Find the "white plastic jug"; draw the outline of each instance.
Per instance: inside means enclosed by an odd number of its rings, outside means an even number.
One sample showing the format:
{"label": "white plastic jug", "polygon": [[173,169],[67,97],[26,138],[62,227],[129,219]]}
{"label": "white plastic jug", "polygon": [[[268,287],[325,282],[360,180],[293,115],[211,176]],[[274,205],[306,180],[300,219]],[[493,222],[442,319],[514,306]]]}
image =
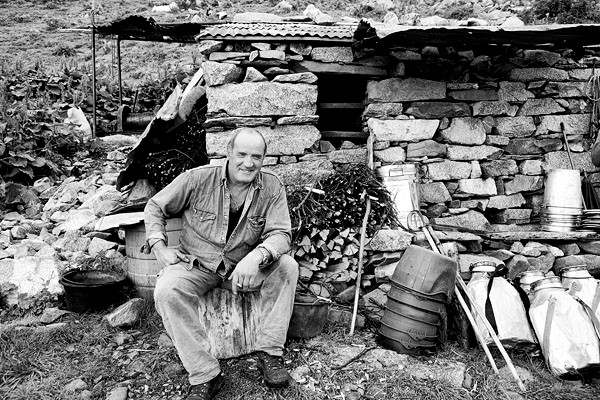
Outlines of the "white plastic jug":
{"label": "white plastic jug", "polygon": [[554,375],[566,379],[579,376],[582,369],[589,367],[600,366],[600,343],[597,330],[592,320],[582,304],[572,297],[562,285],[559,277],[548,277],[533,283],[534,296],[529,311],[529,316],[541,346],[548,367]]}
{"label": "white plastic jug", "polygon": [[[499,339],[505,347],[515,347],[530,346],[536,342],[535,338],[528,320],[525,308],[518,292],[506,279],[499,275],[500,270],[494,263],[474,263],[471,267],[472,276],[467,286],[467,290],[475,303],[485,312],[488,320],[495,329]],[[476,316],[475,320],[487,344],[494,344],[480,316]],[[502,269],[506,268],[502,265]]]}
{"label": "white plastic jug", "polygon": [[580,299],[589,306],[596,316],[598,318],[600,318],[600,312],[599,308],[600,298],[600,282],[592,277],[589,273],[586,266],[572,266],[570,267],[565,267],[560,271],[562,279],[562,286],[568,289],[569,294]]}

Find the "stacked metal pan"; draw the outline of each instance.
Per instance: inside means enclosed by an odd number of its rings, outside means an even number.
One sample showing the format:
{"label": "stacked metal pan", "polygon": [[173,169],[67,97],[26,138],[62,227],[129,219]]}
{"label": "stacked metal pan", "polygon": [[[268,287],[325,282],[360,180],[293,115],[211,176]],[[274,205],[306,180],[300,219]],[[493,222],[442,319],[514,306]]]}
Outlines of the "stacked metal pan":
{"label": "stacked metal pan", "polygon": [[582,209],[578,209],[574,208],[570,209],[562,207],[556,207],[546,206],[541,213],[541,221],[542,229],[546,231],[561,232],[569,232],[577,230],[582,224],[582,218],[583,214]]}
{"label": "stacked metal pan", "polygon": [[410,245],[407,249],[398,263],[391,279],[392,287],[388,293],[386,306],[379,330],[380,341],[383,345],[400,353],[415,355],[430,352],[435,350],[443,320],[446,315],[447,303],[454,289],[457,264],[451,259],[424,248]]}
{"label": "stacked metal pan", "polygon": [[583,229],[597,232],[600,231],[600,210],[596,209],[583,210],[583,217],[581,227]]}

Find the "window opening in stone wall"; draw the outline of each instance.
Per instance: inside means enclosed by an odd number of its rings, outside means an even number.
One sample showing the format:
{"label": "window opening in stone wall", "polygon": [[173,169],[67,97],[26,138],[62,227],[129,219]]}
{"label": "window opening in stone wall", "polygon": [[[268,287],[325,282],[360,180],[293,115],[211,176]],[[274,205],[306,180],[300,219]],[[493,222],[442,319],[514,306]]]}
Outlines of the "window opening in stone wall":
{"label": "window opening in stone wall", "polygon": [[317,127],[321,132],[323,139],[329,141],[337,148],[346,140],[351,141],[356,144],[365,144],[367,135],[362,132],[362,114],[364,110],[364,102],[366,90],[367,78],[353,75],[320,75],[318,82],[318,109],[319,121]]}

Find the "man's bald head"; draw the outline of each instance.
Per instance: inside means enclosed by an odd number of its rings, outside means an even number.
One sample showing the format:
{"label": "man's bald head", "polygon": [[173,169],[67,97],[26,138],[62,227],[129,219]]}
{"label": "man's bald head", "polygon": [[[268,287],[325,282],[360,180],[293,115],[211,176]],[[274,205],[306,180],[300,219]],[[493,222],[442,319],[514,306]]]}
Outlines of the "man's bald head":
{"label": "man's bald head", "polygon": [[242,138],[245,136],[248,137],[259,137],[264,144],[264,150],[263,155],[266,155],[267,151],[267,142],[264,136],[258,130],[251,128],[240,128],[235,130],[229,139],[227,144],[228,152],[231,153],[236,141],[239,137]]}

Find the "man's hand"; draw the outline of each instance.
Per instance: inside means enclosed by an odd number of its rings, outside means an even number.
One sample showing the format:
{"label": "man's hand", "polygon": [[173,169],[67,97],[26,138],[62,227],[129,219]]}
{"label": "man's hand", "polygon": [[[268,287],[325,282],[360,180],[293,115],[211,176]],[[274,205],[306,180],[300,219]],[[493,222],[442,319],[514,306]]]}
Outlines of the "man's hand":
{"label": "man's hand", "polygon": [[232,281],[232,291],[235,295],[239,289],[245,289],[252,288],[259,271],[259,265],[262,260],[262,253],[257,250],[253,250],[238,263],[232,273],[229,279]]}
{"label": "man's hand", "polygon": [[164,267],[170,265],[175,264],[181,261],[185,262],[189,262],[188,256],[176,249],[168,248],[162,240],[153,245],[152,251],[158,262]]}

